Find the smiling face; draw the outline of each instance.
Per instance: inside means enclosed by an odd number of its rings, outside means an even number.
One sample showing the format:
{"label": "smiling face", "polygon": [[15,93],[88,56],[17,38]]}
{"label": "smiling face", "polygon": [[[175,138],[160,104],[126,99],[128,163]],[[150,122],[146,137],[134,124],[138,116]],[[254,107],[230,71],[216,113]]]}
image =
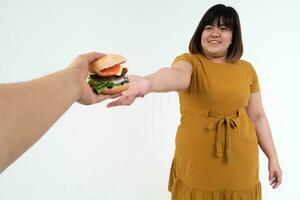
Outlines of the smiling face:
{"label": "smiling face", "polygon": [[195,54],[199,54],[203,55],[212,60],[216,62],[228,62],[233,63],[239,60],[243,53],[243,46],[242,39],[240,22],[238,14],[234,8],[221,4],[217,4],[217,5],[210,7],[201,19],[190,41],[189,45],[189,49],[190,53]]}
{"label": "smiling face", "polygon": [[201,36],[201,45],[203,49],[204,54],[210,59],[219,62],[224,62],[226,59],[227,54],[229,46],[231,45],[232,37],[232,30],[231,30],[226,26],[221,23],[219,26],[216,22],[211,25],[209,25],[205,26]]}

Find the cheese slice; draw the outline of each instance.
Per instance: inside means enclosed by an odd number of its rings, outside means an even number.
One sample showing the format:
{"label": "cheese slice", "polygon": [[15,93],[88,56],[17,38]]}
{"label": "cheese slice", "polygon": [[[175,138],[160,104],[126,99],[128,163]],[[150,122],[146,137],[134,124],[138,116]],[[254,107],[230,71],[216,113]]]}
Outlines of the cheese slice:
{"label": "cheese slice", "polygon": [[123,69],[123,67],[121,65],[119,71],[114,75],[121,76]]}

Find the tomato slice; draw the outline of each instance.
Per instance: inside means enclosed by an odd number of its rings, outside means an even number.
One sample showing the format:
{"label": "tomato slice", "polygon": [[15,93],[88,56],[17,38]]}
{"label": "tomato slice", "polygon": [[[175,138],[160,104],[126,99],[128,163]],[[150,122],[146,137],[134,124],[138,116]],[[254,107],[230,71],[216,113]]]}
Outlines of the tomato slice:
{"label": "tomato slice", "polygon": [[117,64],[117,65],[107,68],[96,73],[100,76],[110,76],[114,75],[119,71],[121,67],[120,64]]}

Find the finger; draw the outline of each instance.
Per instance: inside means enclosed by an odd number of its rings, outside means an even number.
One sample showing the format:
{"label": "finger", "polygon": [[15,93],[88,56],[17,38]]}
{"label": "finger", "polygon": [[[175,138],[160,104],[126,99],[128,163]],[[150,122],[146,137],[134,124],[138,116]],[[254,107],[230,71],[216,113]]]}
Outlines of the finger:
{"label": "finger", "polygon": [[121,96],[123,94],[119,93],[118,94],[110,95],[110,98],[113,99],[114,99]]}
{"label": "finger", "polygon": [[276,179],[275,179],[271,181],[270,184],[271,186],[275,184],[277,181]]}
{"label": "finger", "polygon": [[273,180],[274,178],[274,173],[273,172],[269,172],[269,182]]}
{"label": "finger", "polygon": [[122,105],[122,100],[123,102],[122,97],[121,97],[115,101],[113,101],[107,104],[107,106],[108,108],[117,106]]}
{"label": "finger", "polygon": [[105,100],[110,98],[109,95],[99,95],[95,94],[96,96],[96,102],[98,103]]}
{"label": "finger", "polygon": [[280,175],[277,179],[280,184],[281,184],[282,180],[282,176]]}
{"label": "finger", "polygon": [[91,63],[96,60],[104,56],[105,56],[105,54],[97,52],[92,52],[84,54],[85,58],[87,59],[88,63]]}
{"label": "finger", "polygon": [[99,94],[98,95],[94,93],[97,97],[97,99],[104,100],[109,99],[116,98],[122,95],[120,93],[118,94],[111,95]]}
{"label": "finger", "polygon": [[282,177],[281,173],[278,173],[276,176],[276,182],[278,185],[279,186],[280,185],[282,181]]}
{"label": "finger", "polygon": [[126,90],[122,92],[121,95],[125,97],[126,96],[127,97],[132,95],[134,93],[129,91],[130,90]]}
{"label": "finger", "polygon": [[130,97],[126,96],[121,96],[119,99],[108,104],[107,107],[122,106],[130,105],[133,101],[134,100]]}
{"label": "finger", "polygon": [[276,182],[273,186],[272,188],[275,189],[281,184],[278,182]]}
{"label": "finger", "polygon": [[97,102],[98,102],[108,99],[113,99],[118,97],[122,95],[120,93],[112,95],[97,94],[93,92],[95,96]]}
{"label": "finger", "polygon": [[126,103],[126,105],[130,105],[134,102],[135,98],[136,97],[128,97]]}
{"label": "finger", "polygon": [[122,92],[122,96],[130,97],[134,97],[135,98],[141,96],[140,93],[142,93],[134,90],[127,89],[129,90],[126,90]]}
{"label": "finger", "polygon": [[278,170],[275,174],[277,182],[280,184],[281,184],[282,180],[282,173],[279,171]]}

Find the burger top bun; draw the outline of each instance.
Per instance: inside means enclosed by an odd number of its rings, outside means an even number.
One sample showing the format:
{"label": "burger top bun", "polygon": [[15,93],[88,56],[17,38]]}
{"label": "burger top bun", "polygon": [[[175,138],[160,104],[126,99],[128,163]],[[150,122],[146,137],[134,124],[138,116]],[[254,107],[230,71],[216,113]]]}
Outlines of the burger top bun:
{"label": "burger top bun", "polygon": [[125,62],[126,60],[122,55],[114,54],[108,54],[93,62],[90,68],[91,70],[89,71],[93,72],[97,72],[104,69],[108,68],[121,63]]}

